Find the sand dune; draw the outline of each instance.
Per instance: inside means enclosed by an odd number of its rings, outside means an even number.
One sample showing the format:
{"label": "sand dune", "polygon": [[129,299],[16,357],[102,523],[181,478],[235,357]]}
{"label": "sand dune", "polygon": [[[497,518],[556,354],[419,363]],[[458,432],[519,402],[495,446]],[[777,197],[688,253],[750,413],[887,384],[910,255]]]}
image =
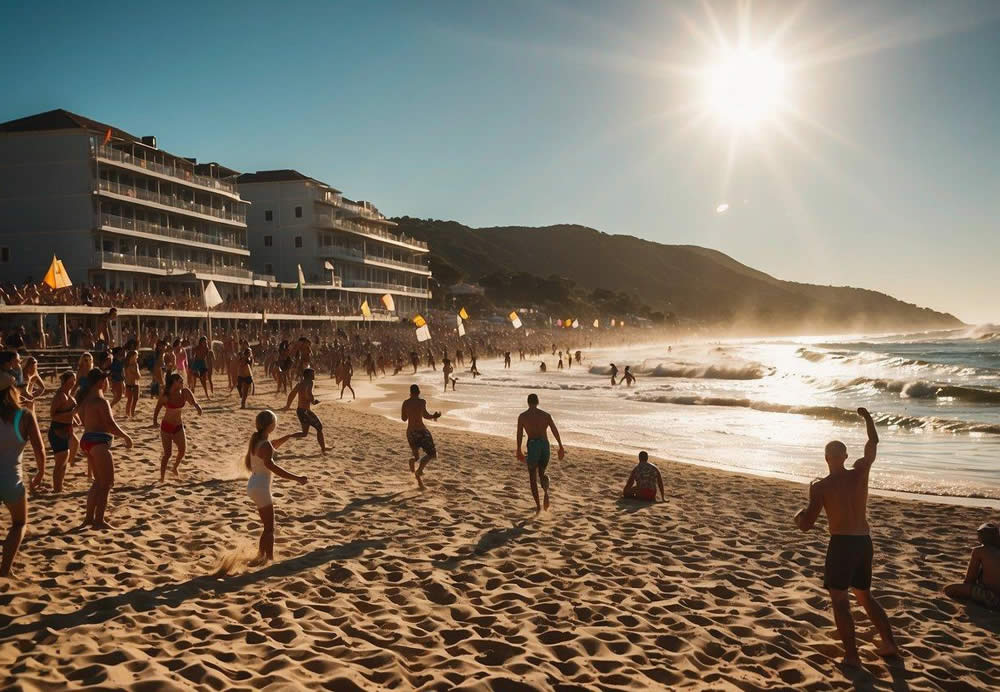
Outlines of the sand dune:
{"label": "sand dune", "polygon": [[[668,502],[644,507],[616,499],[632,459],[571,447],[566,461],[553,463],[553,511],[535,520],[524,469],[513,458],[513,441],[435,427],[440,456],[424,477],[429,489],[421,494],[408,473],[402,425],[333,401],[318,408],[334,452],[321,457],[314,437],[281,449],[280,463],[311,478],[306,487],[275,479],[277,515],[276,563],[250,570],[239,558],[254,554],[259,525],[239,468],[256,411],[239,411],[234,396],[207,403],[204,416],[187,415],[190,450],[179,480],[158,485],[158,432],[149,426],[151,402],[140,403],[141,422],[126,422],[137,443],[131,452],[115,446],[119,482],[112,496],[111,533],[71,530],[82,519],[85,484],[80,465],[70,471],[68,493],[33,497],[30,529],[11,582],[0,583],[0,654],[5,688],[54,689],[68,686],[137,689],[564,689],[986,689],[1000,685],[995,656],[1000,615],[946,601],[939,595],[942,584],[961,578],[973,529],[989,511],[873,497],[872,516],[878,563],[876,582],[907,654],[900,665],[890,667],[875,657],[871,624],[859,615],[858,630],[866,672],[847,676],[836,667],[839,647],[820,577],[826,540],[821,527],[803,536],[789,522],[806,497],[803,486],[658,460],[668,485]],[[280,406],[277,395],[261,393],[252,404]],[[293,429],[294,413],[280,415],[279,432]]]}

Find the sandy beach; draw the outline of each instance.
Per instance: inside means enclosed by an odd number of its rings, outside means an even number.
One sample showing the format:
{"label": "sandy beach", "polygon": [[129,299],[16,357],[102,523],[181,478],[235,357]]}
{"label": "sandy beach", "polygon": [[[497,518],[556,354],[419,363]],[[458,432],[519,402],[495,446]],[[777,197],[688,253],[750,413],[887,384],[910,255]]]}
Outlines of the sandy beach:
{"label": "sandy beach", "polygon": [[[256,410],[240,411],[235,396],[204,402],[204,416],[185,410],[189,447],[182,478],[158,485],[159,434],[151,425],[151,399],[140,401],[140,421],[123,423],[137,443],[131,451],[114,446],[118,475],[109,518],[116,528],[108,533],[72,530],[82,518],[86,482],[80,463],[68,473],[68,492],[31,498],[29,532],[15,566],[16,579],[0,583],[0,651],[4,688],[249,689],[740,689],[988,689],[1000,685],[995,653],[1000,614],[951,602],[940,594],[944,584],[962,579],[975,526],[990,517],[988,510],[872,496],[870,513],[876,550],[875,583],[906,655],[891,666],[875,657],[871,623],[855,610],[864,671],[848,674],[838,668],[840,649],[822,582],[825,520],[810,535],[797,532],[790,517],[805,504],[805,486],[656,459],[667,485],[667,502],[643,507],[617,499],[633,458],[572,446],[566,459],[552,464],[553,510],[535,519],[525,471],[515,459],[513,436],[507,439],[432,426],[440,455],[426,473],[427,491],[419,492],[409,472],[403,424],[363,410],[364,405],[326,402],[317,407],[333,451],[322,457],[313,436],[280,449],[279,463],[310,478],[305,487],[275,478],[276,562],[263,568],[247,568],[261,524],[246,494],[242,460]],[[250,402],[255,409],[283,405],[268,382]],[[294,431],[294,412],[279,413],[278,435]],[[319,399],[332,399],[332,383],[321,377]]]}

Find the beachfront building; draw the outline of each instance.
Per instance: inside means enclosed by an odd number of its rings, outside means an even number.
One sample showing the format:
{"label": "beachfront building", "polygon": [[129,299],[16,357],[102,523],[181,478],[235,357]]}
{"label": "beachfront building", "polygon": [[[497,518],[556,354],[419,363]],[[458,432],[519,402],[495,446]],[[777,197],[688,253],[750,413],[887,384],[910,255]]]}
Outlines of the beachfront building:
{"label": "beachfront building", "polygon": [[431,294],[428,284],[431,274],[427,264],[428,244],[395,232],[395,223],[387,219],[370,203],[351,201],[330,185],[293,170],[285,169],[245,173],[237,179],[240,194],[252,203],[248,219],[248,233],[253,271],[275,275],[280,282],[297,282],[300,265],[306,287],[323,285],[332,287],[341,302],[354,312],[365,299],[373,311],[382,308],[381,295],[392,295],[398,315],[409,315],[426,310]]}
{"label": "beachfront building", "polygon": [[202,163],[158,149],[155,137],[137,137],[116,127],[59,109],[0,124],[0,281],[20,282],[41,280],[54,254],[60,256],[74,284],[89,283],[108,289],[159,295],[200,295],[202,283],[213,279],[223,297],[250,294],[252,285],[264,286],[275,277],[254,277],[250,267],[246,219],[249,204],[240,197],[236,183],[238,172],[216,163]]}

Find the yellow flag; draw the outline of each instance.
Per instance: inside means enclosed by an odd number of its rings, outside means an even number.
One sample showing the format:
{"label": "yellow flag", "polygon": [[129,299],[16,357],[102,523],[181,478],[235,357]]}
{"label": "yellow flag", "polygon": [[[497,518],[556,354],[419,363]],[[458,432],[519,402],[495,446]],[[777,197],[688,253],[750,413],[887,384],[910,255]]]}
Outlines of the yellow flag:
{"label": "yellow flag", "polygon": [[464,320],[468,320],[469,316],[467,312],[464,307],[462,308],[461,308],[459,312],[459,316]]}
{"label": "yellow flag", "polygon": [[362,315],[366,318],[370,318],[372,314],[369,306],[367,300],[364,300],[361,305],[361,309]]}
{"label": "yellow flag", "polygon": [[421,315],[417,314],[413,319],[413,322],[417,328],[425,326],[427,324],[425,319]]}
{"label": "yellow flag", "polygon": [[55,289],[73,286],[64,267],[61,261],[57,259],[54,254],[52,262],[43,280],[43,282]]}

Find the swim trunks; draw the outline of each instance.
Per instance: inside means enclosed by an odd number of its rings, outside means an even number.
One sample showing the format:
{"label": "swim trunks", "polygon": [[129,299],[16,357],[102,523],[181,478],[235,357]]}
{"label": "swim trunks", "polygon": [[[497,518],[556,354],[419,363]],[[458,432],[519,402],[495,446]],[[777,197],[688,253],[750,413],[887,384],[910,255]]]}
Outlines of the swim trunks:
{"label": "swim trunks", "polygon": [[93,448],[100,445],[106,445],[110,446],[113,439],[112,434],[101,432],[85,432],[81,438],[80,447],[84,452],[88,452]]}
{"label": "swim trunks", "polygon": [[550,459],[550,446],[548,440],[543,438],[532,438],[527,440],[527,447],[526,462],[529,468],[537,468],[540,473],[544,474]]}
{"label": "swim trunks", "polygon": [[243,384],[250,385],[254,382],[252,376],[238,376],[237,379],[238,384],[242,385]]}
{"label": "swim trunks", "polygon": [[297,408],[296,413],[298,419],[301,425],[307,430],[310,426],[314,428],[318,431],[322,431],[323,427],[321,422],[313,411],[309,409]]}
{"label": "swim trunks", "polygon": [[826,557],[824,577],[824,585],[826,589],[845,590],[853,588],[865,591],[870,590],[872,578],[873,545],[869,535],[832,535],[830,540]]}
{"label": "swim trunks", "polygon": [[110,378],[113,382],[124,382],[125,379],[124,374],[124,362],[114,361],[109,368]]}
{"label": "swim trunks", "polygon": [[407,440],[414,453],[418,453],[422,448],[429,457],[436,457],[436,448],[430,431],[425,428],[412,430],[407,430]]}
{"label": "swim trunks", "polygon": [[138,395],[139,391],[139,384],[126,384],[126,391],[132,394]]}
{"label": "swim trunks", "polygon": [[48,438],[53,454],[57,454],[63,452],[68,451],[70,445],[69,430],[69,424],[53,421],[48,432]]}
{"label": "swim trunks", "polygon": [[977,603],[993,610],[1000,610],[1000,594],[985,586],[979,583],[971,585],[971,597]]}
{"label": "swim trunks", "polygon": [[640,488],[636,490],[635,499],[646,501],[655,501],[656,497],[656,490],[652,489],[644,488]]}
{"label": "swim trunks", "polygon": [[194,359],[191,363],[191,369],[194,373],[198,375],[207,374],[208,370],[205,359]]}

